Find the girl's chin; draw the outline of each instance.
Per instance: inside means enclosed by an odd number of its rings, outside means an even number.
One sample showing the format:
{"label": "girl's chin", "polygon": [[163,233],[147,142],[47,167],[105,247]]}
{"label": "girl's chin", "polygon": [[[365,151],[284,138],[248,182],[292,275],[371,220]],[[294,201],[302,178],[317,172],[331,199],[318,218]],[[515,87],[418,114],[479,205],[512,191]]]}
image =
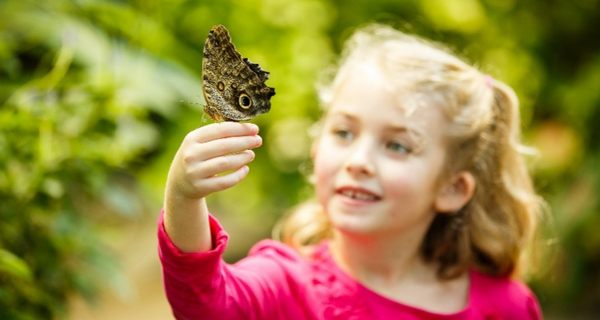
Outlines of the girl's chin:
{"label": "girl's chin", "polygon": [[375,232],[378,228],[374,225],[374,221],[372,221],[372,217],[366,214],[349,213],[339,212],[333,212],[328,213],[329,219],[331,224],[333,228],[345,234],[366,235]]}

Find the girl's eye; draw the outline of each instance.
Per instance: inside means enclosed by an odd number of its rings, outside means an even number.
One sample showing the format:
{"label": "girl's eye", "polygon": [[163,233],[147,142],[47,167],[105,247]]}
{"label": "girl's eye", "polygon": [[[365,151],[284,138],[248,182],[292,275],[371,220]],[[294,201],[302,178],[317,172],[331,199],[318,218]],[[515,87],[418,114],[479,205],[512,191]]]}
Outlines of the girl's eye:
{"label": "girl's eye", "polygon": [[342,139],[343,140],[348,140],[352,139],[353,135],[350,131],[341,129],[337,129],[339,130],[334,130],[334,135]]}
{"label": "girl's eye", "polygon": [[409,147],[404,144],[397,141],[391,141],[386,144],[386,148],[391,151],[397,153],[402,153],[407,154],[411,152],[412,151],[410,147]]}

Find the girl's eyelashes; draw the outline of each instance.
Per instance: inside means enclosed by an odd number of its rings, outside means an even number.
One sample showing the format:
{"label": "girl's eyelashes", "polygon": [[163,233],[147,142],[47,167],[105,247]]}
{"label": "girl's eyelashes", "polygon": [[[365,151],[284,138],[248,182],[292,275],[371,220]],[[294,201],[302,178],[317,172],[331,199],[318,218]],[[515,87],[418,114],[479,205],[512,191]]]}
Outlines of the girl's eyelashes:
{"label": "girl's eyelashes", "polygon": [[[406,155],[414,153],[415,151],[414,147],[410,141],[406,141],[407,139],[396,137],[396,133],[392,136],[380,136],[381,142],[375,143],[382,147],[380,148],[395,155]],[[361,133],[360,130],[347,125],[341,125],[332,125],[328,130],[335,139],[341,143],[346,144],[353,143]]]}
{"label": "girl's eyelashes", "polygon": [[335,129],[333,130],[332,130],[334,135],[342,140],[350,140],[354,137],[353,133],[348,130],[344,129]]}
{"label": "girl's eyelashes", "polygon": [[408,154],[412,152],[412,148],[407,145],[407,144],[397,141],[392,140],[392,141],[387,142],[385,145],[386,149],[391,151],[391,152],[403,154]]}

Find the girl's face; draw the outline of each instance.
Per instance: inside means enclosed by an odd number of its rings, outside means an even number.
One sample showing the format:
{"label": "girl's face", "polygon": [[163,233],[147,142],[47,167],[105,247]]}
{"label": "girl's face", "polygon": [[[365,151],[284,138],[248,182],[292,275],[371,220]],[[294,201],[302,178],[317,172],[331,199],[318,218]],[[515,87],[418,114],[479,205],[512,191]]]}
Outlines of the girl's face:
{"label": "girl's face", "polygon": [[350,72],[336,93],[326,116],[322,133],[313,146],[317,196],[334,227],[341,232],[366,235],[391,233],[416,228],[427,230],[436,213],[435,204],[438,193],[438,182],[446,157],[443,134],[447,124],[439,107],[428,105],[422,105],[407,111],[408,107],[386,89],[386,82],[381,73],[374,67],[363,66]]}

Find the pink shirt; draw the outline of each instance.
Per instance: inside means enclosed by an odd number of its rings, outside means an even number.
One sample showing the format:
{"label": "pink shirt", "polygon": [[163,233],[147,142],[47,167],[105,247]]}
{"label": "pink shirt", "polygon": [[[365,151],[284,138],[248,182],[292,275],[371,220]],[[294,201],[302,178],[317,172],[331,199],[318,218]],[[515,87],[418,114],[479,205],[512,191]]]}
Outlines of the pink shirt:
{"label": "pink shirt", "polygon": [[182,253],[172,243],[164,231],[163,216],[161,212],[158,231],[160,259],[162,263],[165,291],[176,319],[408,319],[484,319],[488,320],[511,319],[542,319],[538,300],[524,283],[502,278],[494,278],[474,271],[470,272],[469,304],[460,312],[449,314],[436,314],[388,299],[363,286],[340,269],[333,260],[326,244],[319,245],[311,259],[305,258],[289,247],[273,240],[263,240],[254,246],[247,257],[232,265],[226,263],[221,259],[229,237],[214,218],[210,216],[210,224],[213,237],[214,250],[203,253]]}

